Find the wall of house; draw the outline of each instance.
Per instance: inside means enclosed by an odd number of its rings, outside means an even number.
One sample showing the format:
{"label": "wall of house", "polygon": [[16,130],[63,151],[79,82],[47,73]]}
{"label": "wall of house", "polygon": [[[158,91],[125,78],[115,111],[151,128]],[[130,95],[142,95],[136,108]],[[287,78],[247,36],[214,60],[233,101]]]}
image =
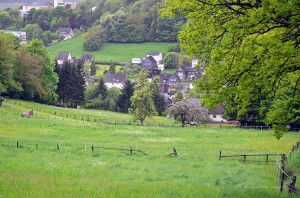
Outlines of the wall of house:
{"label": "wall of house", "polygon": [[[209,114],[210,119],[214,122],[226,122],[228,121],[221,116],[223,115],[218,114]],[[215,117],[213,116],[215,115]]]}
{"label": "wall of house", "polygon": [[113,87],[118,87],[116,88],[122,89],[123,88],[123,84],[121,83],[105,83],[106,87],[109,89]]}

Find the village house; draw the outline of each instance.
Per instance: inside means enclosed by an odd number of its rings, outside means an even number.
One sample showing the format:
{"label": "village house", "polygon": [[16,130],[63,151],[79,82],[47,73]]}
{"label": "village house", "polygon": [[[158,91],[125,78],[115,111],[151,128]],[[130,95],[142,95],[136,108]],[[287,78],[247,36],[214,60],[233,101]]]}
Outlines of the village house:
{"label": "village house", "polygon": [[71,54],[68,52],[59,52],[59,53],[56,59],[57,65],[61,65],[66,61],[71,61],[72,59]]}
{"label": "village house", "polygon": [[126,76],[124,74],[116,73],[108,73],[108,72],[104,74],[104,82],[107,88],[109,89],[113,87],[118,87],[116,88],[122,89],[125,84],[126,80]]}
{"label": "village house", "polygon": [[73,28],[60,28],[58,32],[58,36],[59,38],[63,38],[63,40],[65,40],[73,38],[75,35],[72,29]]}
{"label": "village house", "polygon": [[177,76],[179,75],[173,74],[160,74],[161,83],[164,83],[170,85],[171,88],[179,88],[183,85],[181,85],[181,81],[179,77]]}
{"label": "village house", "polygon": [[148,52],[147,57],[148,57],[152,56],[155,60],[157,64],[159,70],[160,69],[162,71],[164,70],[163,57],[162,53],[160,52]]}
{"label": "village house", "polygon": [[84,64],[88,64],[86,65],[91,66],[94,61],[94,56],[92,55],[87,54],[83,54],[82,56],[81,54],[81,58],[84,62]]}
{"label": "village house", "polygon": [[19,10],[20,14],[21,14],[22,18],[26,18],[28,15],[30,10],[34,8],[38,10],[38,9],[53,8],[53,4],[49,2],[32,2],[30,3],[26,3],[23,5],[21,10]]}
{"label": "village house", "polygon": [[149,71],[148,69],[148,74],[147,78],[150,83],[155,77],[156,77],[160,75],[161,71],[162,70],[156,69],[150,69]]}
{"label": "village house", "polygon": [[132,58],[132,62],[131,60],[132,64],[141,64],[142,63],[142,59],[140,58]]}
{"label": "village house", "polygon": [[154,69],[158,69],[157,63],[155,59],[151,56],[148,57],[142,60],[142,68],[146,70]]}
{"label": "village house", "polygon": [[20,44],[20,45],[25,44],[27,44],[26,32],[22,31],[16,31],[4,30],[4,33],[9,33],[14,35],[15,36],[19,37],[21,39]]}
{"label": "village house", "polygon": [[218,108],[211,110],[208,112],[210,118],[214,123],[218,123],[227,122],[227,120],[223,118],[224,112],[224,108],[221,106],[218,107]]}

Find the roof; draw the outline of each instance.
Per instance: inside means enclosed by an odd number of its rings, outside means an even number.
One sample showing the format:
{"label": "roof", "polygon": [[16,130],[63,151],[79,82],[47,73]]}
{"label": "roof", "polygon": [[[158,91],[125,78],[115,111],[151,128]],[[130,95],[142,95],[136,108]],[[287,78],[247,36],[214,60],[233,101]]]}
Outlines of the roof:
{"label": "roof", "polygon": [[59,30],[59,34],[71,34],[73,30],[70,28],[60,28]]}
{"label": "roof", "polygon": [[69,52],[59,52],[58,57],[57,55],[57,60],[68,60],[68,58],[70,54]]}
{"label": "roof", "polygon": [[161,52],[157,52],[153,51],[154,52],[148,52],[148,54],[146,55],[153,56],[157,56],[161,54]]}
{"label": "roof", "polygon": [[215,109],[209,111],[208,113],[211,114],[216,114],[223,115],[225,110],[224,110],[223,106],[220,106]]}
{"label": "roof", "polygon": [[116,73],[105,73],[104,78],[104,82],[107,83],[125,83],[126,79],[126,76],[124,74]]}
{"label": "roof", "polygon": [[92,55],[87,54],[83,54],[81,57],[82,60],[84,61],[88,61],[93,62],[94,58],[94,56]]}
{"label": "roof", "polygon": [[187,98],[189,99],[185,99],[185,101],[196,106],[197,106],[201,107],[200,100],[199,98]]}
{"label": "roof", "polygon": [[148,57],[142,60],[142,68],[145,69],[150,70],[148,69],[153,69],[157,68],[157,63],[155,59],[151,56]]}
{"label": "roof", "polygon": [[167,80],[174,74],[169,74],[161,73],[160,76],[161,81],[166,80]]}

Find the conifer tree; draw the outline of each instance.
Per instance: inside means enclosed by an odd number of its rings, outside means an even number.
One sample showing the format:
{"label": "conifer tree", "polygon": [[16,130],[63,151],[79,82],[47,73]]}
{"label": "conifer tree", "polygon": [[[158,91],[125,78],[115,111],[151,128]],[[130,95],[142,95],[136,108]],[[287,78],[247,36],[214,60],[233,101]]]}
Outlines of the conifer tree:
{"label": "conifer tree", "polygon": [[128,79],[125,83],[124,87],[123,87],[121,95],[118,98],[116,104],[117,102],[117,107],[119,110],[120,111],[124,113],[128,113],[128,109],[130,108],[131,104],[130,98],[132,97],[134,90],[133,83],[131,83]]}

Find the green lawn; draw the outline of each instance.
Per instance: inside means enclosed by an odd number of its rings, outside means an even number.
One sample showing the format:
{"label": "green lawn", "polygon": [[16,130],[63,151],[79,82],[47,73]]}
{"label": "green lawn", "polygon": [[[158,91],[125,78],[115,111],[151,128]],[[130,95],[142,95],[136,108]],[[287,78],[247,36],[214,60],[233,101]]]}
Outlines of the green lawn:
{"label": "green lawn", "polygon": [[131,61],[132,58],[142,57],[146,57],[147,53],[150,51],[159,51],[163,53],[167,53],[169,48],[170,47],[176,45],[176,43],[163,43],[159,42],[141,43],[105,43],[100,50],[93,52],[89,52],[84,50],[82,46],[83,40],[83,33],[74,38],[66,41],[61,42],[55,45],[48,47],[49,52],[52,59],[56,58],[59,52],[65,51],[70,52],[72,56],[79,57],[83,54],[90,54],[94,55],[97,62],[110,62],[111,60],[117,62],[126,62]]}
{"label": "green lawn", "polygon": [[[60,115],[69,112],[76,112],[77,116],[87,115],[114,120],[119,116],[125,118],[129,115],[102,111],[64,109],[18,101],[5,100],[0,110],[0,197],[294,197],[285,192],[279,193],[276,164],[272,163],[255,162],[256,157],[245,163],[239,158],[225,159],[219,160],[218,155],[220,150],[225,154],[248,153],[288,153],[290,148],[300,137],[300,133],[287,133],[280,141],[276,140],[271,131],[262,131],[225,128],[165,127],[122,125],[91,124],[78,121],[72,118],[67,118]],[[99,147],[125,149],[131,148],[144,151],[147,155],[135,152],[131,155],[126,150],[113,150],[97,148],[92,153],[91,146]],[[32,108],[34,106],[34,116],[26,119],[20,117],[21,112]],[[174,146],[178,152],[178,157],[165,157],[171,152]],[[158,118],[155,122],[164,121],[164,118]],[[15,147],[18,140],[19,148]],[[41,110],[35,110],[39,106]],[[56,145],[60,146],[58,151]],[[56,115],[52,115],[55,110]]]}

